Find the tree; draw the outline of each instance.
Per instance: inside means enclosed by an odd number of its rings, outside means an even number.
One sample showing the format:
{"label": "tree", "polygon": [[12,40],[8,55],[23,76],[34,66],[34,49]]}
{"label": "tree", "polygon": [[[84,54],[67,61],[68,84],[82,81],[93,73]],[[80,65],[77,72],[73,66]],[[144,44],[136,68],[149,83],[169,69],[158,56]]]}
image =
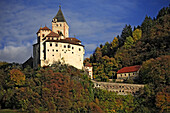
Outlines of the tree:
{"label": "tree", "polygon": [[133,44],[134,42],[133,38],[130,36],[128,37],[127,37],[124,45],[126,49],[130,48]]}
{"label": "tree", "polygon": [[131,25],[128,25],[126,24],[122,31],[121,36],[122,41],[121,44],[123,43],[124,45],[124,41],[126,40],[126,37],[132,36],[132,30]]}
{"label": "tree", "polygon": [[93,56],[96,61],[96,62],[100,62],[101,56],[102,58],[102,53],[100,48],[98,47],[97,47],[94,54],[93,55]]}
{"label": "tree", "polygon": [[157,19],[165,15],[170,14],[170,7],[166,7],[162,8],[159,12],[157,16]]}
{"label": "tree", "polygon": [[101,48],[102,54],[102,56],[109,55],[110,53],[110,46],[109,42],[106,42],[104,46]]}
{"label": "tree", "polygon": [[118,38],[116,37],[114,37],[113,41],[111,43],[111,47],[112,49],[116,47],[118,47],[119,43]]}
{"label": "tree", "polygon": [[150,33],[150,31],[153,25],[153,19],[152,21],[151,17],[148,17],[146,14],[146,16],[142,24],[141,23],[142,36],[144,36],[144,37],[149,35]]}
{"label": "tree", "polygon": [[146,84],[147,82],[147,84],[151,83],[155,85],[157,87],[161,85],[162,84],[169,84],[170,80],[169,82],[170,68],[170,55],[165,55],[167,56],[162,56],[155,59],[151,59],[144,62],[141,69],[139,73],[139,78],[140,82]]}
{"label": "tree", "polygon": [[141,38],[142,36],[142,30],[138,29],[137,29],[133,31],[133,34],[132,32],[134,42],[135,42]]}
{"label": "tree", "polygon": [[25,81],[25,76],[20,70],[16,69],[12,69],[11,71],[10,69],[9,76],[10,74],[10,79],[12,82],[13,83],[16,85],[23,85]]}
{"label": "tree", "polygon": [[156,94],[156,103],[155,103],[157,108],[161,109],[160,110],[160,112],[168,111],[166,112],[168,112],[170,100],[170,94],[169,90],[170,92],[170,87],[166,86],[168,87],[166,87]]}

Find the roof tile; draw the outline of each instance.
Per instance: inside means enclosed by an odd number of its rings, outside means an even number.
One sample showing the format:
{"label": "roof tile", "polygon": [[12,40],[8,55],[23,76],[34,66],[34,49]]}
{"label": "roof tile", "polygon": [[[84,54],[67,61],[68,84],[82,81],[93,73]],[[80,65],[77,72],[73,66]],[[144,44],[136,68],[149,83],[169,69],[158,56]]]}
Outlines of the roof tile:
{"label": "roof tile", "polygon": [[45,37],[58,37],[60,36],[56,33],[52,31]]}
{"label": "roof tile", "polygon": [[117,74],[122,73],[136,72],[140,69],[141,66],[140,65],[136,65],[136,66],[125,67],[119,70],[118,70]]}

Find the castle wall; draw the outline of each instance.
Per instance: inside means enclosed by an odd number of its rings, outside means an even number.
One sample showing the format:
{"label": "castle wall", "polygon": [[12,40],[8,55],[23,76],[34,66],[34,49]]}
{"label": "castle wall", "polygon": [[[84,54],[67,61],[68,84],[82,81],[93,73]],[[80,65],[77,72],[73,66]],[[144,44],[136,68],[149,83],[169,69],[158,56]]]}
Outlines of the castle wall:
{"label": "castle wall", "polygon": [[129,94],[134,95],[138,94],[139,90],[144,88],[144,85],[138,84],[132,84],[120,83],[116,83],[102,82],[97,82],[93,80],[92,81],[94,84],[94,88],[98,88],[106,90],[113,92],[115,92],[119,94],[120,95],[125,95]]}
{"label": "castle wall", "polygon": [[40,63],[40,56],[39,52],[40,48],[40,46],[37,42],[37,44],[34,44],[33,47],[33,67],[38,67],[38,66]]}
{"label": "castle wall", "polygon": [[62,62],[63,63],[71,65],[79,69],[82,69],[83,65],[84,49],[84,47],[80,45],[76,45],[67,43],[55,42],[45,42],[45,50],[44,50],[46,54],[46,55],[42,61],[41,66],[50,65],[58,61]]}

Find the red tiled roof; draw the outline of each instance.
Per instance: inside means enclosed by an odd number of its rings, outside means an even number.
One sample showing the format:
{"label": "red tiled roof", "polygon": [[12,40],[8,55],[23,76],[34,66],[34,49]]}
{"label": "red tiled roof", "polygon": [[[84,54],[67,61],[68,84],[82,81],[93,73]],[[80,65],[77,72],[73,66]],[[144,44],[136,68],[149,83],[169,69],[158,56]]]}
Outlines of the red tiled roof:
{"label": "red tiled roof", "polygon": [[39,33],[41,29],[42,30],[51,30],[49,28],[45,26],[45,27],[42,28],[41,26],[37,33]]}
{"label": "red tiled roof", "polygon": [[136,72],[140,69],[141,66],[140,65],[136,65],[136,66],[125,67],[119,70],[118,70],[117,74],[122,73]]}
{"label": "red tiled roof", "polygon": [[58,37],[60,36],[56,33],[52,31],[45,37]]}
{"label": "red tiled roof", "polygon": [[72,44],[77,45],[79,45],[84,47],[84,45],[82,45],[74,41],[64,39],[56,40],[47,39],[45,42],[59,42]]}
{"label": "red tiled roof", "polygon": [[40,30],[51,30],[49,28],[45,26],[46,27],[44,27]]}
{"label": "red tiled roof", "polygon": [[64,39],[77,42],[81,42],[81,41],[75,38],[66,38]]}

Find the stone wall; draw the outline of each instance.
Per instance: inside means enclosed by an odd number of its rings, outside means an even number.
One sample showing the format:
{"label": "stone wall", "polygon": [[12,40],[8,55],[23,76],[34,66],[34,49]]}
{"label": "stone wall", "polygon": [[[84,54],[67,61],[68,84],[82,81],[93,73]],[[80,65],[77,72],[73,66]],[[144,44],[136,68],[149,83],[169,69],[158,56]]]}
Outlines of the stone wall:
{"label": "stone wall", "polygon": [[114,92],[118,93],[120,95],[125,95],[130,94],[134,95],[138,94],[138,91],[143,88],[144,88],[144,85],[138,84],[132,84],[120,83],[116,83],[102,82],[97,82],[93,80],[92,81],[94,84],[94,88],[98,88],[103,89]]}

